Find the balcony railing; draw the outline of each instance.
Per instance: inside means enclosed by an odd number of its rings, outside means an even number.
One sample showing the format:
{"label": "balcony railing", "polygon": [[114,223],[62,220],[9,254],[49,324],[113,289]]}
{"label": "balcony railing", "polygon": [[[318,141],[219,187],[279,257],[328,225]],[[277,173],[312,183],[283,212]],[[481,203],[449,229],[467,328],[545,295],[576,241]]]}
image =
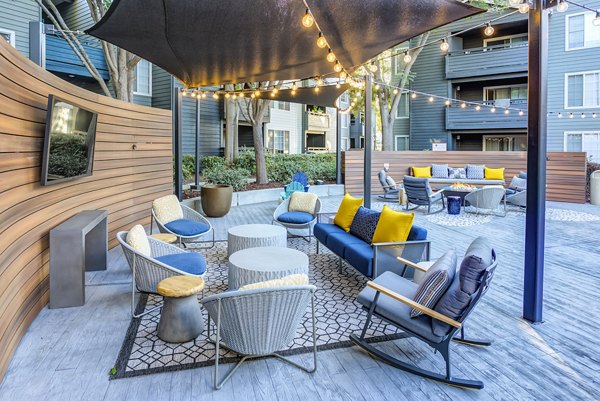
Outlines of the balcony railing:
{"label": "balcony railing", "polygon": [[528,66],[528,47],[527,42],[518,42],[520,43],[507,44],[478,48],[467,49],[450,52],[446,56],[446,79],[503,74],[521,72],[527,72]]}
{"label": "balcony railing", "polygon": [[330,128],[330,118],[329,114],[324,113],[308,112],[308,130],[324,130]]}
{"label": "balcony railing", "polygon": [[[508,102],[500,101],[478,102],[483,105],[494,105],[498,108],[493,113],[490,107],[483,107],[478,112],[472,104],[468,108],[452,107],[446,108],[446,129],[451,130],[475,130],[498,129],[527,129],[527,100],[517,100]],[[505,114],[505,107],[516,108],[524,111],[523,115],[519,115],[518,110],[509,110],[509,114]]]}
{"label": "balcony railing", "polygon": [[[54,35],[46,35],[46,69],[50,71],[72,75],[87,77],[91,77],[91,75],[68,44],[64,38]],[[90,41],[89,43],[85,42],[82,45],[94,65],[104,80],[108,80],[110,77],[102,48]]]}

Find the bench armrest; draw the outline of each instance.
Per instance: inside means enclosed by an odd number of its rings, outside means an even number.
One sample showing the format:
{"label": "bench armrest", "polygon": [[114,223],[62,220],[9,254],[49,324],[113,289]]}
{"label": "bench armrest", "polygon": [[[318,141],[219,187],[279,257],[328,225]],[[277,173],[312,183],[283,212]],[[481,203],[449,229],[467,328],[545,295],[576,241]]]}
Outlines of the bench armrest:
{"label": "bench armrest", "polygon": [[440,194],[445,190],[443,189],[441,189],[437,191],[432,193],[432,194],[429,195],[430,198],[436,196]]}
{"label": "bench armrest", "polygon": [[411,307],[437,320],[447,324],[456,328],[461,328],[462,324],[446,316],[414,301],[391,290],[376,283],[372,281],[367,282],[367,286],[371,288]]}
{"label": "bench armrest", "polygon": [[391,242],[373,243],[372,246],[377,248],[382,247],[387,247],[403,245],[418,244],[429,244],[432,242],[429,240],[420,240],[416,241],[412,241],[396,242]]}
{"label": "bench armrest", "polygon": [[322,218],[320,217],[329,216],[334,216],[338,213],[336,212],[318,212],[317,215],[317,222],[322,222]]}

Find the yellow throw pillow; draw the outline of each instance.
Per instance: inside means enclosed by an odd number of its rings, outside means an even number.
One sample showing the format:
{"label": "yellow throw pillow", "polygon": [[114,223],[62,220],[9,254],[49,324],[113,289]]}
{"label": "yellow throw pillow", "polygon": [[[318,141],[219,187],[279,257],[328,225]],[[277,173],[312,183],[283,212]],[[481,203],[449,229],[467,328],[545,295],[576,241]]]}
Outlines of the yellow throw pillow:
{"label": "yellow throw pillow", "polygon": [[292,193],[288,207],[288,211],[292,211],[303,212],[311,214],[314,214],[316,205],[318,198],[316,194],[312,193],[302,192],[297,191]]}
{"label": "yellow throw pillow", "polygon": [[504,180],[504,174],[505,168],[492,168],[484,167],[484,171],[485,175],[484,174],[485,179],[490,180]]}
{"label": "yellow throw pillow", "polygon": [[153,201],[152,207],[157,219],[163,224],[166,224],[183,218],[183,211],[179,203],[178,198],[174,195],[168,195],[157,199]]}
{"label": "yellow throw pillow", "polygon": [[143,255],[149,257],[151,256],[151,249],[150,244],[145,231],[143,227],[138,224],[131,228],[128,232],[126,238],[126,243],[134,249]]}
{"label": "yellow throw pillow", "polygon": [[431,178],[431,166],[421,167],[416,167],[412,167],[414,177],[419,178]]}
{"label": "yellow throw pillow", "polygon": [[336,214],[334,220],[334,224],[345,230],[347,233],[349,230],[353,220],[356,213],[363,202],[363,198],[353,198],[350,194],[346,193]]}
{"label": "yellow throw pillow", "polygon": [[407,240],[411,229],[414,218],[414,213],[405,213],[396,211],[385,205],[384,206],[373,236],[372,243],[395,242],[403,242]]}
{"label": "yellow throw pillow", "polygon": [[280,278],[266,281],[255,283],[245,285],[239,288],[239,290],[246,290],[264,288],[289,286],[308,285],[310,280],[306,274],[293,274]]}

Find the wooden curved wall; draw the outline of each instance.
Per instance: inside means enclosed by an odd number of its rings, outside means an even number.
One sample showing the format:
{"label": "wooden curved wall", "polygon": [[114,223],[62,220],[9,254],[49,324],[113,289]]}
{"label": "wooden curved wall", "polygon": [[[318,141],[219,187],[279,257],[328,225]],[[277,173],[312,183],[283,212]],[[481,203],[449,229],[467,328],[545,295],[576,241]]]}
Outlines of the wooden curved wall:
{"label": "wooden curved wall", "polygon": [[[48,234],[51,229],[81,210],[106,209],[109,213],[109,246],[116,246],[115,233],[137,223],[148,224],[152,199],[172,192],[172,123],[170,111],[139,106],[111,99],[73,86],[32,63],[0,39],[0,381],[3,376],[18,343],[32,321],[48,301],[48,275],[49,267]],[[40,165],[48,94],[53,94],[99,113],[93,176],[44,187],[40,185]]]}

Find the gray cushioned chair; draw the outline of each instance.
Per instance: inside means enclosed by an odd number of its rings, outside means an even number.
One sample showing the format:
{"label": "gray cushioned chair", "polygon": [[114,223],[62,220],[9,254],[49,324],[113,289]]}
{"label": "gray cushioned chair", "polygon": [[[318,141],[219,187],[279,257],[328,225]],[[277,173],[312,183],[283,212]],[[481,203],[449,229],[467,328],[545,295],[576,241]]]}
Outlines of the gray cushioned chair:
{"label": "gray cushioned chair", "polygon": [[482,210],[488,210],[498,215],[497,209],[503,204],[503,211],[501,211],[499,215],[503,217],[506,216],[506,203],[507,201],[505,189],[501,186],[487,186],[489,187],[484,187],[467,194],[464,199],[465,205],[469,205],[475,208],[477,214]]}
{"label": "gray cushioned chair", "polygon": [[[302,236],[298,236],[308,241],[309,243],[312,237],[312,230],[317,221],[317,218],[321,209],[321,201],[317,199],[314,210],[312,214],[301,212],[289,212],[289,204],[292,198],[287,198],[277,207],[273,214],[272,224],[279,224],[287,229],[308,230],[308,237]],[[285,215],[289,218],[284,218]]]}
{"label": "gray cushioned chair", "polygon": [[[201,302],[206,309],[215,326],[215,337],[214,341],[216,346],[214,380],[214,389],[220,389],[225,382],[229,379],[242,363],[249,359],[267,356],[274,356],[309,373],[316,371],[317,367],[317,359],[314,296],[317,287],[310,285],[288,286],[226,292],[204,298]],[[313,367],[304,367],[276,353],[289,346],[295,337],[297,329],[310,303],[312,320],[313,362]],[[221,346],[244,356],[219,382],[219,354]]]}
{"label": "gray cushioned chair", "polygon": [[384,194],[378,197],[383,200],[396,201],[399,199],[399,190],[398,185],[391,185],[388,181],[388,176],[386,171],[383,169],[379,171],[378,176],[379,181],[384,191]]}
{"label": "gray cushioned chair", "polygon": [[[427,206],[427,213],[431,214],[431,206],[438,202],[442,202],[442,207],[433,213],[438,213],[445,209],[445,201],[443,195],[443,189],[434,193],[427,178],[417,178],[410,176],[404,176],[403,182],[406,195],[408,200],[406,206],[406,210],[413,210],[421,206]],[[410,203],[416,206],[415,207],[409,208]]]}

